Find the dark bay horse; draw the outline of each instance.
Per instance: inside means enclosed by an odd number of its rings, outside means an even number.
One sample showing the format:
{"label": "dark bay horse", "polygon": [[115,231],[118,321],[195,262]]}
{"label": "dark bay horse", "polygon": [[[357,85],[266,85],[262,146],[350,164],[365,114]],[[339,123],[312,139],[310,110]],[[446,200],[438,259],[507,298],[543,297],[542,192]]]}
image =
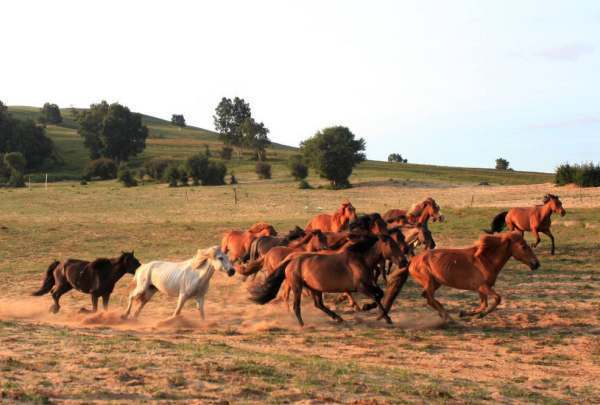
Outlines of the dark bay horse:
{"label": "dark bay horse", "polygon": [[554,255],[555,251],[555,240],[553,235],[550,230],[552,213],[556,213],[564,216],[566,213],[558,196],[551,194],[546,194],[543,199],[543,204],[532,207],[524,207],[512,208],[507,211],[501,212],[493,219],[490,230],[483,230],[489,234],[502,231],[505,223],[509,230],[517,230],[522,232],[529,231],[533,234],[536,240],[532,247],[536,247],[540,242],[539,232],[546,234],[551,239],[551,254]]}
{"label": "dark bay horse", "polygon": [[388,230],[387,223],[383,219],[379,213],[373,213],[360,216],[356,219],[349,223],[348,228],[350,232],[367,231],[375,235],[388,235]]}
{"label": "dark bay horse", "polygon": [[234,230],[226,232],[223,237],[221,243],[220,248],[222,252],[227,254],[230,261],[232,262],[246,259],[249,254],[252,241],[257,238],[263,236],[277,236],[277,232],[272,225],[265,223],[256,223],[247,230],[246,231]]}
{"label": "dark bay horse", "polygon": [[[55,303],[49,310],[56,314],[60,310],[59,300],[62,295],[74,288],[79,291],[91,295],[92,303],[92,312],[97,312],[98,300],[101,296],[104,310],[107,310],[110,296],[116,284],[125,273],[135,274],[135,270],[141,265],[132,252],[122,252],[121,256],[112,259],[100,258],[91,262],[77,259],[69,259],[64,262],[54,261],[48,268],[41,288],[31,295],[40,296],[50,292]],[[90,311],[82,309],[83,313]]]}
{"label": "dark bay horse", "polygon": [[276,246],[288,246],[292,242],[306,236],[306,232],[300,227],[296,226],[294,229],[290,230],[285,237],[267,236],[262,236],[253,240],[250,246],[250,253],[249,260],[256,260],[268,252],[272,248]]}
{"label": "dark bay horse", "polygon": [[327,214],[320,214],[314,217],[308,224],[305,229],[306,231],[316,229],[320,230],[323,232],[338,232],[346,229],[349,223],[357,218],[355,209],[350,202],[347,201],[342,203],[340,207],[333,215]]}
{"label": "dark bay horse", "polygon": [[301,313],[301,299],[303,287],[308,289],[313,297],[315,306],[340,323],[342,318],[323,304],[323,292],[342,293],[361,292],[374,299],[378,306],[382,311],[381,315],[386,321],[391,322],[383,308],[380,301],[383,295],[382,290],[374,283],[372,271],[365,262],[364,256],[380,239],[376,237],[363,237],[355,242],[347,243],[342,251],[328,254],[316,253],[294,253],[288,256],[273,273],[262,282],[251,285],[249,289],[251,300],[260,304],[264,304],[274,299],[285,279],[294,294],[294,311],[300,326],[304,325]]}
{"label": "dark bay horse", "polygon": [[[495,310],[501,301],[501,296],[492,289],[500,272],[508,260],[512,257],[527,265],[533,270],[539,268],[540,262],[525,240],[520,232],[513,231],[499,234],[482,236],[474,246],[461,249],[438,249],[425,251],[414,258],[407,267],[397,269],[389,277],[383,305],[387,312],[410,274],[417,283],[421,285],[423,289],[422,296],[427,299],[427,303],[436,310],[442,319],[447,320],[451,318],[440,302],[434,298],[435,291],[442,285],[458,289],[474,291],[478,292],[480,299],[480,306],[474,310],[460,313],[460,317],[478,315],[482,317]],[[492,306],[488,308],[488,300],[491,296],[493,300]]]}
{"label": "dark bay horse", "polygon": [[383,219],[388,223],[388,226],[399,226],[407,224],[418,224],[427,227],[428,220],[431,218],[434,222],[437,221],[443,222],[445,218],[441,213],[440,207],[433,198],[429,197],[420,203],[414,205],[411,210],[393,209],[389,210],[383,215]]}

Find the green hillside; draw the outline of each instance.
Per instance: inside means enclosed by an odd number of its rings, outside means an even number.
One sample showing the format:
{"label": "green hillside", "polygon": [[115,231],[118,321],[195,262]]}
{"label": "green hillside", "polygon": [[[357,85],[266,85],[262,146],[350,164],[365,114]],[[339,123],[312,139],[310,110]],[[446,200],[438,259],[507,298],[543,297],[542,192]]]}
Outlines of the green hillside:
{"label": "green hillside", "polygon": [[[432,184],[477,184],[481,182],[487,182],[491,184],[529,184],[549,182],[554,178],[550,174],[512,171],[499,171],[491,169],[460,168],[428,165],[391,163],[378,161],[367,161],[359,165],[350,180],[354,182],[381,181],[412,182]],[[207,144],[215,158],[222,146],[218,138],[218,134],[212,131],[195,127],[180,128],[163,119],[144,115],[143,120],[149,129],[149,136],[145,151],[131,162],[133,166],[140,166],[146,160],[158,157],[182,160],[196,152],[203,152]],[[63,123],[59,125],[47,125],[47,133],[54,141],[62,162],[44,169],[49,173],[51,179],[76,179],[80,177],[84,167],[89,160],[88,153],[81,138],[76,132],[77,126],[70,108],[62,109]],[[287,158],[298,150],[287,145],[274,144],[268,150],[268,158],[273,167],[273,179],[291,180],[286,166]],[[226,163],[229,169],[234,171],[239,179],[254,179],[253,168],[255,163],[246,156],[241,160],[235,159]],[[38,107],[12,106],[8,109],[13,116],[23,119],[28,118],[35,120],[40,114]],[[315,178],[313,182],[320,181]]]}

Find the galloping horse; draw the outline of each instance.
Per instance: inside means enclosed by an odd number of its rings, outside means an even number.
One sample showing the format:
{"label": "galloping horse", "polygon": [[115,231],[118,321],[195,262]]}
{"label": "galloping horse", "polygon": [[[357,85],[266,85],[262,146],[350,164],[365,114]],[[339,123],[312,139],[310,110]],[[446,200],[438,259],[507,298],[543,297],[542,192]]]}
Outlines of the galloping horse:
{"label": "galloping horse", "polygon": [[260,304],[264,304],[274,299],[282,284],[286,280],[294,293],[294,311],[300,326],[304,325],[301,313],[301,298],[303,288],[307,288],[313,297],[315,306],[340,323],[343,319],[323,304],[323,292],[342,293],[361,292],[374,299],[378,306],[382,311],[382,317],[391,322],[383,308],[380,301],[383,295],[382,290],[374,283],[372,271],[365,262],[363,257],[380,239],[376,237],[363,237],[356,242],[347,243],[342,251],[330,254],[314,253],[292,253],[283,261],[277,269],[262,282],[251,285],[249,289],[251,300]]}
{"label": "galloping horse", "polygon": [[177,305],[172,317],[178,316],[186,301],[191,298],[195,298],[202,319],[204,319],[204,299],[209,287],[210,280],[216,270],[226,272],[229,276],[233,276],[235,272],[226,254],[222,253],[218,245],[205,249],[200,249],[194,258],[179,263],[171,262],[155,261],[144,264],[138,270],[135,275],[136,286],[129,296],[128,307],[122,318],[127,318],[131,311],[134,299],[141,301],[133,316],[137,317],[142,309],[155,293],[159,291],[167,295],[178,297]]}
{"label": "galloping horse", "polygon": [[295,228],[289,231],[287,235],[283,238],[274,236],[262,236],[253,240],[250,246],[250,260],[256,260],[268,252],[272,248],[276,246],[286,246],[290,243],[306,236],[306,232],[301,228],[295,225]]}
{"label": "galloping horse", "polygon": [[[100,258],[92,262],[78,259],[69,259],[64,262],[54,261],[48,268],[41,288],[31,295],[40,296],[50,292],[55,303],[49,310],[56,314],[60,309],[59,300],[62,295],[74,288],[77,290],[91,295],[92,303],[92,313],[97,311],[99,297],[102,297],[104,311],[107,310],[110,297],[116,283],[125,273],[134,274],[140,263],[135,257],[133,252],[122,252],[121,256],[112,259]],[[82,307],[81,312],[90,312]]]}
{"label": "galloping horse", "polygon": [[371,214],[361,215],[356,219],[349,223],[348,228],[350,232],[362,231],[367,231],[375,235],[388,235],[387,223],[383,219],[380,214],[376,213]]}
{"label": "galloping horse", "polygon": [[510,231],[517,230],[522,232],[531,231],[536,239],[532,247],[536,247],[540,242],[539,232],[546,234],[551,239],[551,254],[554,255],[555,251],[555,242],[554,237],[550,230],[552,213],[556,213],[564,216],[566,213],[558,196],[551,194],[546,194],[543,199],[543,205],[537,205],[533,207],[526,207],[512,208],[507,211],[501,212],[493,219],[490,230],[483,230],[487,233],[501,232],[505,223]]}
{"label": "galloping horse", "polygon": [[[480,299],[480,305],[477,309],[467,312],[461,310],[460,317],[478,315],[482,317],[495,310],[501,301],[501,296],[494,291],[493,287],[500,272],[508,260],[512,257],[527,265],[533,270],[539,268],[540,263],[536,256],[523,238],[520,232],[513,231],[499,234],[482,236],[476,244],[472,247],[460,249],[438,249],[425,251],[413,259],[407,267],[396,270],[390,276],[383,303],[386,313],[390,309],[393,302],[407,279],[409,273],[423,288],[422,296],[427,299],[427,303],[436,310],[442,319],[447,320],[451,318],[440,302],[434,299],[434,292],[442,285],[464,290],[478,291]],[[488,300],[491,296],[493,300],[492,306],[488,308]]]}
{"label": "galloping horse", "polygon": [[328,248],[327,240],[322,232],[318,230],[308,231],[304,237],[294,241],[286,246],[276,246],[272,248],[256,260],[252,260],[244,266],[240,266],[238,273],[245,276],[255,274],[262,269],[266,276],[272,273],[285,258],[285,257],[294,252],[313,252],[322,250]]}
{"label": "galloping horse", "polygon": [[350,202],[347,201],[342,203],[339,209],[333,215],[325,214],[320,214],[314,217],[308,224],[305,229],[306,231],[316,229],[320,230],[323,232],[338,232],[346,229],[349,223],[357,218],[355,209]]}
{"label": "galloping horse", "polygon": [[249,249],[252,242],[255,239],[262,236],[276,236],[277,232],[272,225],[265,223],[256,223],[246,231],[233,230],[228,232],[223,236],[220,247],[222,252],[228,254],[229,260],[232,262],[239,260],[243,260],[249,253]]}
{"label": "galloping horse", "polygon": [[383,215],[383,219],[391,226],[399,226],[407,224],[418,224],[426,227],[430,217],[434,222],[437,221],[443,222],[445,218],[440,212],[440,208],[433,198],[429,197],[420,203],[416,204],[409,210],[393,209],[389,210]]}

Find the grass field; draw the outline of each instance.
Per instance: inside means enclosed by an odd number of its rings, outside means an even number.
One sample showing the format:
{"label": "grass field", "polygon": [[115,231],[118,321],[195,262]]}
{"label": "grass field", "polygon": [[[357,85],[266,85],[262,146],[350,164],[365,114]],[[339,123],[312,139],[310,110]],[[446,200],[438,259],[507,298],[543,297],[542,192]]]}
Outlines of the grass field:
{"label": "grass field", "polygon": [[[517,172],[487,169],[462,168],[412,164],[395,164],[377,161],[366,161],[359,166],[352,181],[357,182],[380,181],[392,179],[401,182],[410,182],[423,184],[478,184],[483,181],[492,184],[531,184],[549,182],[553,179],[552,175],[545,173]],[[182,160],[195,152],[203,152],[207,144],[215,158],[222,146],[216,133],[195,127],[179,128],[172,125],[167,121],[144,115],[144,123],[149,127],[149,137],[145,151],[130,163],[134,166],[139,166],[146,160],[157,157]],[[47,167],[51,179],[79,179],[89,158],[81,138],[76,131],[77,125],[69,109],[62,109],[64,122],[61,126],[47,125],[47,134],[53,139],[64,164]],[[285,178],[288,171],[286,163],[290,155],[297,152],[295,148],[275,143],[268,151],[268,157],[276,176]],[[226,162],[229,170],[248,178],[255,177],[253,173],[255,163],[246,157],[242,160],[234,160]],[[8,109],[15,117],[36,119],[39,114],[39,108],[34,107],[12,106]],[[35,181],[42,179],[42,171],[32,174]]]}
{"label": "grass field", "polygon": [[[432,168],[429,176],[412,172],[403,177],[386,169],[391,166],[372,162],[363,165],[352,180],[357,186],[345,191],[298,190],[282,169],[276,169],[274,181],[258,181],[249,173],[242,173],[238,206],[234,205],[232,186],[172,188],[156,184],[126,189],[111,181],[82,186],[68,181],[30,189],[0,190],[0,275],[4,292],[0,300],[0,396],[3,400],[88,402],[95,401],[199,400],[206,402],[347,402],[358,401],[447,403],[598,403],[600,399],[600,292],[600,189],[557,189],[548,184],[481,187],[456,185],[478,176],[468,171],[453,184],[443,181],[451,175],[442,168]],[[49,315],[50,296],[32,298],[28,294],[39,286],[43,272],[53,258],[110,256],[132,248],[142,262],[157,259],[186,260],[200,247],[216,244],[225,229],[242,228],[264,219],[283,232],[296,224],[303,226],[315,213],[333,211],[342,199],[350,199],[360,212],[384,211],[392,207],[407,207],[429,195],[437,199],[448,221],[431,225],[438,247],[463,246],[472,243],[501,207],[536,204],[546,192],[558,192],[568,212],[566,217],[554,220],[557,254],[550,257],[547,239],[536,250],[543,266],[534,273],[512,259],[500,275],[496,289],[504,299],[498,311],[485,318],[442,325],[437,315],[426,305],[414,283],[410,280],[393,307],[391,327],[375,320],[375,313],[356,313],[328,297],[327,303],[347,320],[336,325],[305,299],[303,309],[306,325],[302,330],[281,302],[260,306],[248,302],[245,283],[237,276],[228,278],[216,273],[206,300],[207,321],[201,322],[194,306],[188,303],[180,320],[166,321],[175,306],[174,300],[157,295],[142,313],[138,321],[120,321],[132,277],[126,275],[116,287],[109,312],[91,316],[77,313],[80,307],[89,306],[88,297],[75,291],[63,296],[61,313]],[[456,319],[458,310],[478,304],[476,294],[441,288],[438,296]]]}

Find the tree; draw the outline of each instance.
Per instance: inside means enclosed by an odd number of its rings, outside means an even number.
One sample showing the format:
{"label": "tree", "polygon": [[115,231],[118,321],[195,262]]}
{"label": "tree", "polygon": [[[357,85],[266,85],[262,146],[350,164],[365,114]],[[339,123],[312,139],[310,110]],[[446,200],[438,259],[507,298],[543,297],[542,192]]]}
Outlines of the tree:
{"label": "tree", "polygon": [[19,152],[11,152],[4,155],[4,165],[9,169],[10,173],[8,182],[9,186],[14,187],[25,187],[24,176],[24,171],[26,167],[27,163],[25,157]]}
{"label": "tree", "polygon": [[63,121],[60,110],[58,105],[46,102],[42,107],[41,111],[43,122],[53,124],[59,124]]}
{"label": "tree", "polygon": [[[215,110],[215,114],[213,117],[215,128],[219,134],[220,138],[226,145],[241,148],[243,145],[243,136],[240,128],[244,120],[251,117],[251,110],[249,104],[243,99],[236,97],[232,100],[224,96]],[[241,156],[241,149],[238,154]]]}
{"label": "tree", "polygon": [[395,153],[391,153],[393,154],[388,155],[388,162],[394,162],[403,163],[407,163],[407,159],[403,159],[401,155],[402,154]]}
{"label": "tree", "polygon": [[173,114],[171,119],[171,123],[174,125],[181,127],[185,127],[186,125],[185,119],[183,115],[177,114]]}
{"label": "tree", "polygon": [[255,171],[259,178],[260,179],[271,179],[271,165],[267,163],[263,162],[257,162],[255,166]]}
{"label": "tree", "polygon": [[138,184],[130,170],[127,166],[123,165],[122,164],[119,168],[117,177],[119,182],[120,182],[126,187],[134,187],[138,185]]}
{"label": "tree", "polygon": [[165,178],[169,185],[169,187],[177,187],[178,183],[180,179],[180,173],[177,165],[175,164],[170,164],[172,165],[168,166],[164,174]]}
{"label": "tree", "polygon": [[509,163],[506,159],[502,158],[498,158],[497,160],[496,158],[496,167],[494,167],[498,170],[508,170],[509,168]]}
{"label": "tree", "polygon": [[354,167],[359,163],[365,160],[365,142],[363,138],[356,139],[354,134],[346,127],[340,126],[336,126],[323,129],[310,138],[301,143],[301,151],[305,160],[320,176],[329,180],[331,184],[332,188],[343,188],[349,186],[349,178]]}
{"label": "tree", "polygon": [[206,173],[209,161],[208,157],[204,154],[198,153],[187,158],[185,165],[187,172],[192,179],[193,185],[195,186],[199,185]]}
{"label": "tree", "polygon": [[26,160],[27,164],[27,169],[32,169],[41,166],[47,158],[54,157],[54,145],[51,139],[46,136],[46,132],[44,128],[35,124],[32,119],[22,120],[14,118],[8,111],[7,107],[0,101],[0,153],[18,152],[22,154]]}
{"label": "tree", "polygon": [[117,177],[117,172],[118,172],[116,163],[112,160],[107,158],[101,158],[89,161],[85,169],[84,173],[84,177],[88,180],[90,180],[97,177],[103,180],[113,179]]}
{"label": "tree", "polygon": [[308,175],[308,168],[303,162],[301,155],[292,155],[289,160],[288,164],[290,168],[291,175],[297,180],[304,180]]}
{"label": "tree", "polygon": [[91,158],[107,157],[119,162],[127,161],[130,157],[135,156],[143,151],[145,147],[145,142],[148,135],[148,128],[142,124],[142,116],[138,113],[133,113],[125,106],[115,103],[109,105],[105,100],[98,104],[92,104],[89,109],[80,113],[78,117],[79,127],[78,132],[84,140],[84,144],[89,150]]}
{"label": "tree", "polygon": [[251,117],[244,119],[240,127],[242,135],[242,145],[252,149],[255,153],[257,160],[262,161],[266,160],[266,148],[272,143],[268,137],[269,130],[262,122],[258,123]]}

